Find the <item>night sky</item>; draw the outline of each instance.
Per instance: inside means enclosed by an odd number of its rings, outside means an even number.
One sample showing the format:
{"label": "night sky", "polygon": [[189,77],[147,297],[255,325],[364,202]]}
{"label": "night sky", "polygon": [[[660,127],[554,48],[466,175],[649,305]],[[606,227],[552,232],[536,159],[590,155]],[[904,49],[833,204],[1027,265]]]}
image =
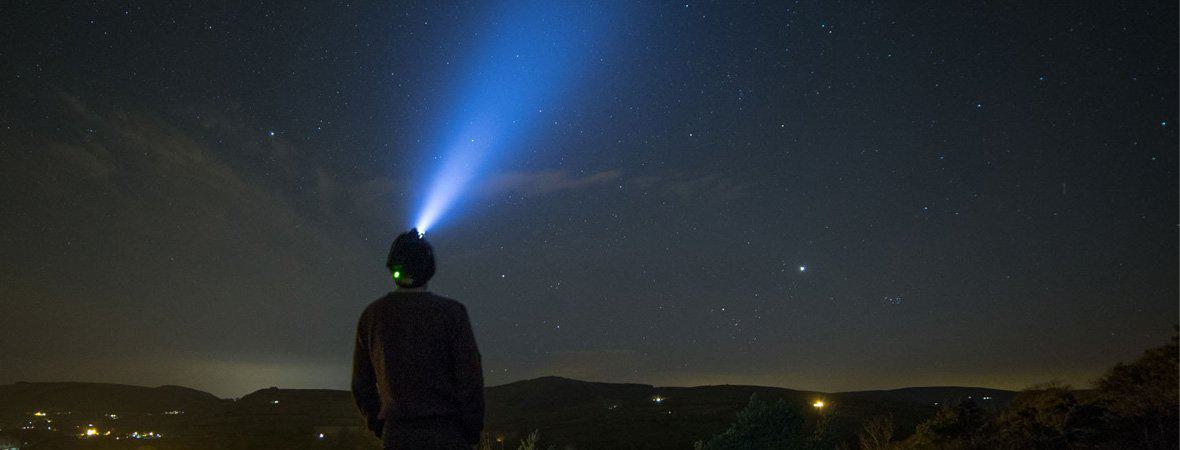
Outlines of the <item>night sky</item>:
{"label": "night sky", "polygon": [[[430,289],[467,304],[482,352],[489,386],[544,375],[661,385],[752,384],[832,391],[926,385],[965,385],[1018,388],[1055,379],[1085,387],[1108,367],[1166,341],[1178,319],[1177,2],[853,2],[599,4],[583,7],[587,25],[536,40],[579,47],[553,95],[527,97],[517,113],[524,125],[430,233],[440,267]],[[458,131],[454,113],[469,91],[482,52],[512,26],[511,5],[430,2],[284,2],[193,6],[117,1],[51,7],[37,1],[0,10],[0,382],[61,380],[185,385],[232,397],[268,386],[346,388],[357,316],[366,305],[393,287],[383,262],[391,240],[410,227],[447,150],[438,144]]]}

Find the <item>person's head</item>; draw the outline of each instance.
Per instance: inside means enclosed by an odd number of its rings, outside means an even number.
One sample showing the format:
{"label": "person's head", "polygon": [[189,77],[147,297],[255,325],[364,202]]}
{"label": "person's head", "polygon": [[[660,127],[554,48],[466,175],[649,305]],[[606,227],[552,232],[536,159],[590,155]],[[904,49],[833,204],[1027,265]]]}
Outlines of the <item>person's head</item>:
{"label": "person's head", "polygon": [[435,262],[432,247],[415,228],[409,231],[401,234],[394,240],[389,253],[386,266],[390,270],[396,284],[403,288],[416,288],[425,286],[435,272]]}

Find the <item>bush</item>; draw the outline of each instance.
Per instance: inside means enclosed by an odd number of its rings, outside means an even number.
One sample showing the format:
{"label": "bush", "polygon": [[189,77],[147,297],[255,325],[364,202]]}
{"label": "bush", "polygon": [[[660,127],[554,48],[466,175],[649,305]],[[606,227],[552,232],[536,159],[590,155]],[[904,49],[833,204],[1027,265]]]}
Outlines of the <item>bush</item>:
{"label": "bush", "polygon": [[958,449],[973,449],[982,447],[981,437],[983,429],[987,422],[982,411],[974,401],[968,400],[953,406],[949,405],[944,406],[934,417],[919,425],[910,440],[911,445],[915,448]]}
{"label": "bush", "polygon": [[1159,449],[1180,449],[1178,438],[1180,431],[1180,384],[1177,335],[1174,334],[1169,344],[1146,351],[1141,357],[1131,364],[1118,364],[1096,383],[1101,407],[1108,411],[1109,429],[1119,431],[1110,438],[1116,442],[1129,447]]}
{"label": "bush", "polygon": [[885,450],[890,448],[894,430],[893,418],[889,416],[875,416],[864,426],[863,430],[857,433],[859,445],[861,450]]}
{"label": "bush", "polygon": [[991,437],[995,442],[995,447],[1029,449],[1047,449],[1075,447],[1098,442],[1102,428],[1103,410],[1092,402],[1093,393],[1071,390],[1069,386],[1051,383],[1028,389],[1015,398],[999,415],[995,420]]}
{"label": "bush", "polygon": [[738,413],[734,423],[724,432],[715,436],[699,447],[708,450],[785,449],[809,448],[808,435],[803,432],[804,418],[800,412],[780,399],[772,403],[760,400],[755,394],[750,400],[746,407]]}

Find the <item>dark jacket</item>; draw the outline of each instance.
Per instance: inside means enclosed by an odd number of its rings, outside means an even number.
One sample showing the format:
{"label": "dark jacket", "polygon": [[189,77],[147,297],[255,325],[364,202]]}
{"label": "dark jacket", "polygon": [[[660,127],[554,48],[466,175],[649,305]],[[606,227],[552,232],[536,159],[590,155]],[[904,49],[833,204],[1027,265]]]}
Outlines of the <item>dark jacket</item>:
{"label": "dark jacket", "polygon": [[465,307],[457,301],[426,292],[395,291],[372,303],[362,314],[358,324],[354,356],[352,391],[357,405],[367,420],[369,428],[380,437],[384,435],[386,446],[397,443],[389,441],[407,433],[390,433],[389,430],[443,429],[442,436],[453,430],[470,445],[478,442],[483,425],[484,415],[483,380],[480,356]]}

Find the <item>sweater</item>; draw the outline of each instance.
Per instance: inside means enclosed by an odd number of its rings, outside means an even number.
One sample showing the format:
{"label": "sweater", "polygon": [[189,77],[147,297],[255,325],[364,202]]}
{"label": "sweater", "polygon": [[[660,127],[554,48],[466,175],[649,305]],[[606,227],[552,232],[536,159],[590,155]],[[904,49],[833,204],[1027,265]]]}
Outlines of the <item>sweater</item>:
{"label": "sweater", "polygon": [[449,423],[456,424],[470,445],[478,443],[484,420],[483,378],[480,357],[466,309],[457,301],[427,292],[398,290],[376,300],[365,309],[358,322],[353,362],[352,391],[356,403],[371,430],[379,437],[388,426]]}

